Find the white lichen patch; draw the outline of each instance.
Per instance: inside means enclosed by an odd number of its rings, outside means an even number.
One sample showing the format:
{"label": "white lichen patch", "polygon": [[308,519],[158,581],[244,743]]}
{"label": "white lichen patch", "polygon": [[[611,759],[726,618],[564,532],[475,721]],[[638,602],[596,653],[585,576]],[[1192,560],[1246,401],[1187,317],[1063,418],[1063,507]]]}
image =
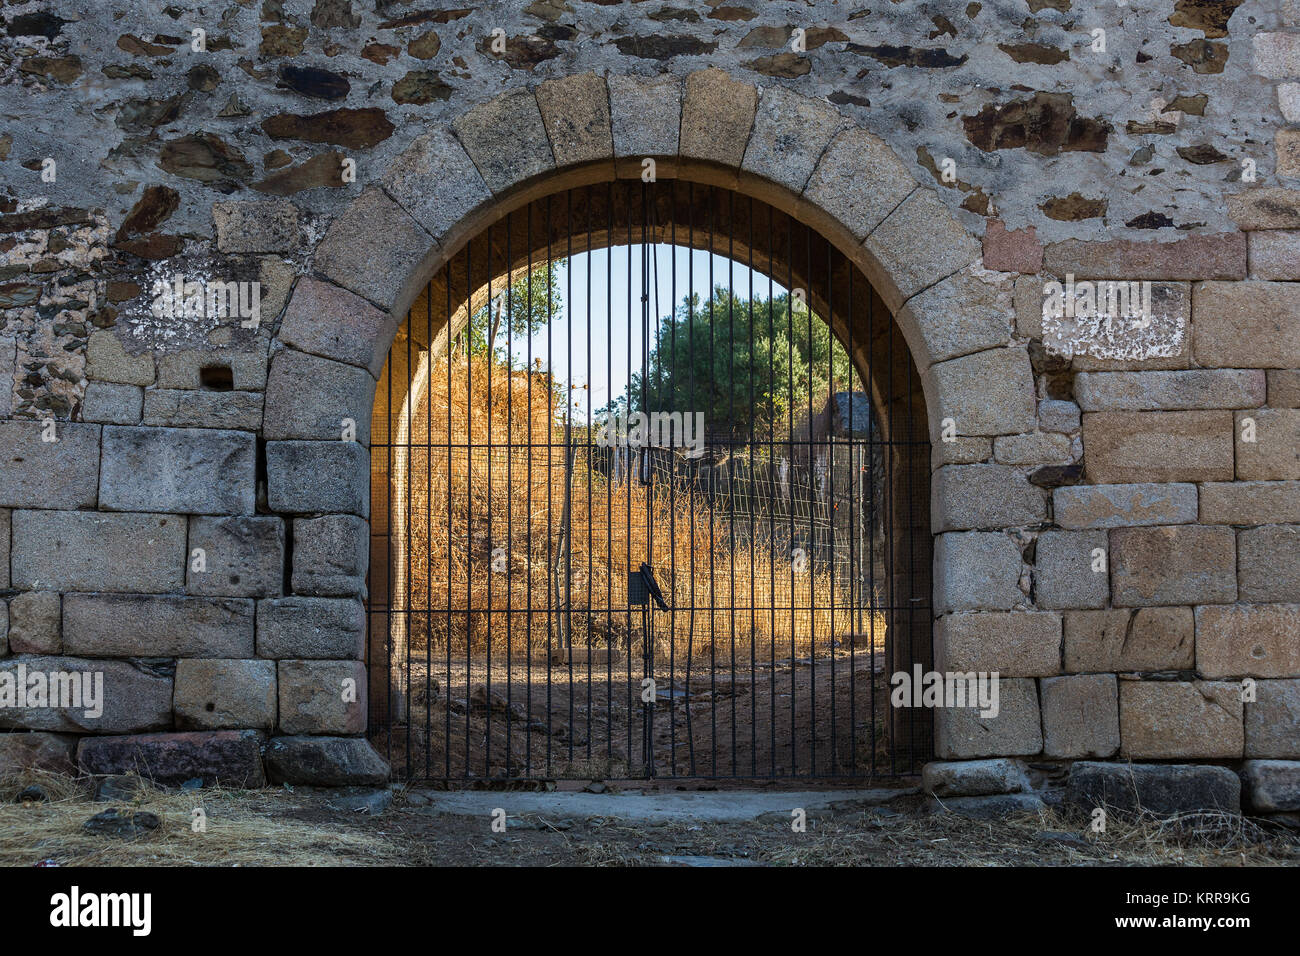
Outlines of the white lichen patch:
{"label": "white lichen patch", "polygon": [[1099,295],[1086,301],[1076,298],[1072,306],[1062,310],[1049,293],[1045,298],[1042,314],[1042,341],[1051,354],[1069,358],[1079,355],[1112,360],[1142,361],[1180,356],[1186,349],[1187,322],[1184,296],[1179,288],[1147,282],[1149,297],[1136,296],[1126,304],[1106,295]]}
{"label": "white lichen patch", "polygon": [[[240,317],[216,314],[206,308],[194,314],[192,310],[166,308],[164,299],[178,288],[204,291],[216,284],[260,281],[256,261],[245,263],[227,258],[202,255],[187,255],[162,262],[152,263],[140,281],[143,293],[126,305],[118,317],[119,325],[125,332],[123,343],[128,352],[135,353],[143,349],[158,351],[177,351],[203,346],[217,338],[227,338],[221,331],[225,326],[239,326]],[[239,334],[233,329],[228,338],[235,339]]]}

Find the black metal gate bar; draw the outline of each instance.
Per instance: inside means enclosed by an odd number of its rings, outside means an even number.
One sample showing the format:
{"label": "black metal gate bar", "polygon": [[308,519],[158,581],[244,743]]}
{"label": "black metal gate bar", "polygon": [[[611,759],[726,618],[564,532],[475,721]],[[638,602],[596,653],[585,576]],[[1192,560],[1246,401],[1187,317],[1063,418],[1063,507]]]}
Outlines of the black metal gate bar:
{"label": "black metal gate bar", "polygon": [[[385,369],[372,441],[374,494],[367,661],[371,676],[371,733],[406,776],[445,780],[652,777],[850,779],[915,771],[928,754],[929,715],[889,708],[889,675],[930,661],[929,532],[917,519],[928,508],[929,443],[919,377],[893,320],[876,322],[874,290],[859,294],[855,266],[830,240],[766,204],[712,185],[628,180],[544,197],[486,227],[435,274],[413,307]],[[626,284],[626,315],[616,321],[615,284]],[[593,283],[602,245],[604,301]],[[598,410],[595,396],[603,370],[606,404]]]}

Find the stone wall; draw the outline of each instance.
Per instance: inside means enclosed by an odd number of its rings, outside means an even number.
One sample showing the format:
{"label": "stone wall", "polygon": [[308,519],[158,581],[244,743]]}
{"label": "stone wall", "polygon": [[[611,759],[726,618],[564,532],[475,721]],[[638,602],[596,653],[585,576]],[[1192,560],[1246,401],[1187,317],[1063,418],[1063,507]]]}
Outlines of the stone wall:
{"label": "stone wall", "polygon": [[[7,3],[0,49],[0,368],[0,576],[7,627],[0,670],[97,668],[110,686],[104,714],[0,710],[0,724],[50,735],[5,742],[4,759],[78,759],[97,772],[145,761],[159,776],[319,782],[380,778],[385,770],[365,744],[364,601],[369,463],[365,440],[340,440],[343,420],[369,423],[374,386],[403,313],[433,269],[500,212],[567,185],[639,174],[643,157],[656,157],[659,173],[739,188],[809,221],[854,260],[898,321],[924,385],[933,449],[935,655],[941,667],[1000,671],[1003,713],[991,722],[940,711],[936,744],[942,757],[1271,762],[1295,788],[1300,756],[1300,177],[1300,11],[1294,0],[1169,0],[1134,6],[1041,0],[976,3],[632,3],[542,0],[462,8],[396,0],[237,0],[196,13],[175,4]],[[1042,311],[1047,282],[1064,278],[1152,282],[1152,320],[1139,328],[1060,322]],[[154,314],[155,282],[260,282],[260,320]]]}

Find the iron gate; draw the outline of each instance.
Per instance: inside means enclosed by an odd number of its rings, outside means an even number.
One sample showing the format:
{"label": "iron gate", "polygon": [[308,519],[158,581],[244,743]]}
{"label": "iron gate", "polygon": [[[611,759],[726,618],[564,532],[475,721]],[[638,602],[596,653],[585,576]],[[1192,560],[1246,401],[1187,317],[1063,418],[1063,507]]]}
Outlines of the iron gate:
{"label": "iron gate", "polygon": [[839,778],[914,771],[929,753],[926,714],[889,706],[889,674],[930,662],[928,489],[929,447],[919,380],[890,314],[851,262],[809,227],[753,198],[694,183],[618,181],[544,197],[491,225],[436,273],[412,308],[379,384],[372,434],[372,546],[368,612],[371,734],[399,772],[422,778]]}

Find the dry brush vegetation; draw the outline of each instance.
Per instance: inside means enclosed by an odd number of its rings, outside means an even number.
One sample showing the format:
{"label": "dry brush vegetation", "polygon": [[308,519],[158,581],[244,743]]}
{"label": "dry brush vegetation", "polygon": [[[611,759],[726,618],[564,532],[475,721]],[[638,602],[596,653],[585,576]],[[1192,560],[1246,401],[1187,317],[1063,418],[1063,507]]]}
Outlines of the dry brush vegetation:
{"label": "dry brush vegetation", "polygon": [[[845,585],[825,566],[800,570],[762,534],[762,525],[789,521],[788,516],[732,517],[688,483],[667,481],[651,485],[610,474],[609,453],[576,429],[566,445],[560,392],[549,374],[462,355],[432,365],[424,400],[411,416],[407,437],[395,451],[394,475],[409,475],[409,485],[395,484],[391,493],[409,516],[406,577],[412,651],[422,653],[426,644],[455,650],[480,652],[491,647],[535,651],[559,644],[564,628],[572,626],[571,644],[626,652],[641,639],[640,613],[628,611],[628,572],[647,560],[649,536],[654,533],[654,572],[675,613],[657,616],[656,641],[684,655],[737,654],[764,659],[825,651],[857,629],[871,634],[859,644],[884,648],[884,616],[852,615]],[[566,603],[572,614],[556,613]]]}

